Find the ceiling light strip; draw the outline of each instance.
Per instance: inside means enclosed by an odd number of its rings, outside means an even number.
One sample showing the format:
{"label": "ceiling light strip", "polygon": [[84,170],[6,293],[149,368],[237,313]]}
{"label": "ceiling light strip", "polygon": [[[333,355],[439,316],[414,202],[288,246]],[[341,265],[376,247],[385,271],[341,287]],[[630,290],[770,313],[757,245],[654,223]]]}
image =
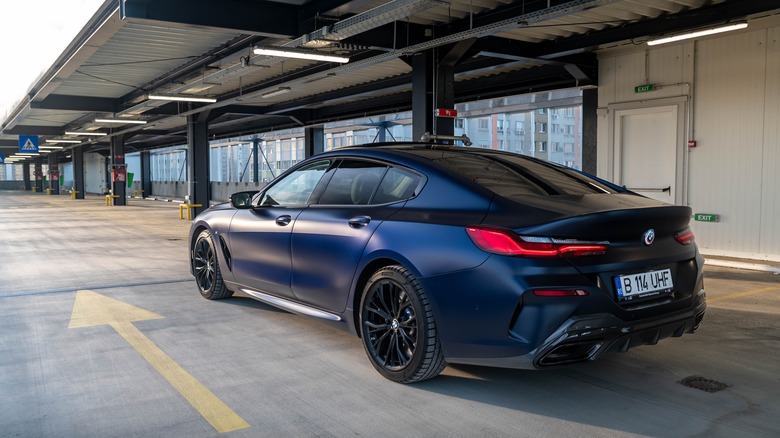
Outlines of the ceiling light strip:
{"label": "ceiling light strip", "polygon": [[306,52],[297,50],[293,50],[281,48],[263,47],[255,47],[253,51],[255,54],[260,55],[280,57],[310,60],[330,62],[346,63],[350,61],[348,57],[338,56],[313,52]]}
{"label": "ceiling light strip", "polygon": [[135,119],[109,118],[97,118],[93,121],[96,123],[101,123],[124,124],[147,124],[147,121],[143,120]]}
{"label": "ceiling light strip", "polygon": [[673,36],[655,39],[647,41],[648,46],[658,45],[687,39],[696,38],[720,33],[742,29],[748,27],[748,23],[744,22],[702,30]]}
{"label": "ceiling light strip", "polygon": [[212,98],[192,96],[171,95],[151,94],[146,97],[151,100],[160,100],[173,101],[192,102],[214,103],[218,100],[216,98]]}
{"label": "ceiling light strip", "polygon": [[106,133],[94,131],[69,131],[64,133],[66,134],[64,135],[86,136],[105,136],[108,134]]}
{"label": "ceiling light strip", "polygon": [[279,87],[278,89],[262,94],[263,99],[264,98],[268,98],[273,97],[280,95],[285,94],[291,91],[291,87]]}
{"label": "ceiling light strip", "polygon": [[[83,142],[80,140],[59,139],[48,139],[44,141],[47,143],[54,144],[62,143],[75,144],[79,144]],[[39,146],[42,147],[47,147],[45,146]]]}

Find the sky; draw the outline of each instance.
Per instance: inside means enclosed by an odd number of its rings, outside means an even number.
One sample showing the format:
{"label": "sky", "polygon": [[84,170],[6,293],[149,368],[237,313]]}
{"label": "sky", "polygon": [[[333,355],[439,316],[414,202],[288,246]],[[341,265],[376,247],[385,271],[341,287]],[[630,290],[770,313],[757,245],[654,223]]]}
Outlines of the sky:
{"label": "sky", "polygon": [[29,88],[42,72],[48,69],[104,2],[104,0],[0,0],[0,121],[4,120],[7,114],[26,93]]}

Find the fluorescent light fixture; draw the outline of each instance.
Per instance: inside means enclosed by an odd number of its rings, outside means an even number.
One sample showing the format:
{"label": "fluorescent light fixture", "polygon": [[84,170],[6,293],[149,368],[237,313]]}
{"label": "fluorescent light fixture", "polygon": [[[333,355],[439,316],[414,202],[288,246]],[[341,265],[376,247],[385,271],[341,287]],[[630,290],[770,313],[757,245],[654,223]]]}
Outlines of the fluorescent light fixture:
{"label": "fluorescent light fixture", "polygon": [[[83,142],[79,140],[59,139],[48,139],[44,142],[54,144],[60,143],[79,144]],[[42,147],[46,147],[44,146],[39,146]]]}
{"label": "fluorescent light fixture", "polygon": [[174,101],[191,102],[195,102],[214,103],[218,100],[215,98],[199,97],[195,96],[173,95],[159,95],[151,94],[146,97],[151,100],[161,100]]}
{"label": "fluorescent light fixture", "polygon": [[647,44],[651,46],[663,44],[687,39],[694,38],[725,32],[747,28],[748,24],[746,22],[742,22],[719,27],[718,27],[672,36],[647,41]]}
{"label": "fluorescent light fixture", "polygon": [[110,118],[97,118],[93,121],[96,123],[101,123],[124,124],[145,124],[148,122],[144,120],[134,119]]}
{"label": "fluorescent light fixture", "polygon": [[27,158],[29,157],[38,156],[41,154],[37,153],[17,153],[16,156],[21,157]]}
{"label": "fluorescent light fixture", "polygon": [[264,98],[268,98],[273,97],[287,93],[291,91],[291,87],[279,87],[278,89],[273,91],[262,94],[263,99]]}
{"label": "fluorescent light fixture", "polygon": [[283,48],[255,47],[253,51],[256,55],[261,55],[281,57],[332,62],[345,63],[349,62],[349,58],[347,57],[338,56],[308,51],[294,50]]}
{"label": "fluorescent light fixture", "polygon": [[64,148],[63,146],[57,146],[45,145],[41,145],[40,147],[39,145],[39,150],[60,150]]}
{"label": "fluorescent light fixture", "polygon": [[73,131],[69,132],[65,132],[66,135],[85,136],[105,136],[108,134],[107,133],[91,131]]}

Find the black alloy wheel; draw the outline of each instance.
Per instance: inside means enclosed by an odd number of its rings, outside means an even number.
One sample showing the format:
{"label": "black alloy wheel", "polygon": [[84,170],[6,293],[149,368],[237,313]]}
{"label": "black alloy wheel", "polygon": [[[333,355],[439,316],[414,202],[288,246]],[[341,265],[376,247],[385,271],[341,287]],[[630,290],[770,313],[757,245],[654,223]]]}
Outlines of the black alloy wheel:
{"label": "black alloy wheel", "polygon": [[373,366],[386,378],[401,383],[412,383],[432,378],[439,374],[446,366],[439,342],[432,311],[426,295],[419,283],[409,271],[401,266],[388,266],[374,273],[365,287],[361,305],[361,334],[366,352]]}
{"label": "black alloy wheel", "polygon": [[199,234],[192,251],[191,261],[197,285],[202,296],[208,299],[214,300],[227,298],[234,294],[225,285],[222,277],[213,240],[209,232],[205,230]]}

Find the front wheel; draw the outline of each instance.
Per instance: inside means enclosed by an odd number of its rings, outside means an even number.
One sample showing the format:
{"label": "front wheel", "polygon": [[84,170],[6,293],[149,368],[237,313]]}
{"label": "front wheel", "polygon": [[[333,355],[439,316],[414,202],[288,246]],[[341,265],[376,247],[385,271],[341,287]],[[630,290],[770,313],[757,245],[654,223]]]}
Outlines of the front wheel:
{"label": "front wheel", "polygon": [[438,375],[447,365],[442,352],[432,310],[422,286],[406,268],[395,265],[381,268],[371,276],[364,290],[360,308],[361,334],[365,350],[375,369],[386,378],[401,383],[412,383],[432,378]]}
{"label": "front wheel", "polygon": [[234,294],[225,285],[221,274],[215,246],[212,238],[209,232],[205,230],[198,235],[192,251],[191,260],[193,271],[198,288],[202,296],[208,299],[215,300],[227,298]]}

